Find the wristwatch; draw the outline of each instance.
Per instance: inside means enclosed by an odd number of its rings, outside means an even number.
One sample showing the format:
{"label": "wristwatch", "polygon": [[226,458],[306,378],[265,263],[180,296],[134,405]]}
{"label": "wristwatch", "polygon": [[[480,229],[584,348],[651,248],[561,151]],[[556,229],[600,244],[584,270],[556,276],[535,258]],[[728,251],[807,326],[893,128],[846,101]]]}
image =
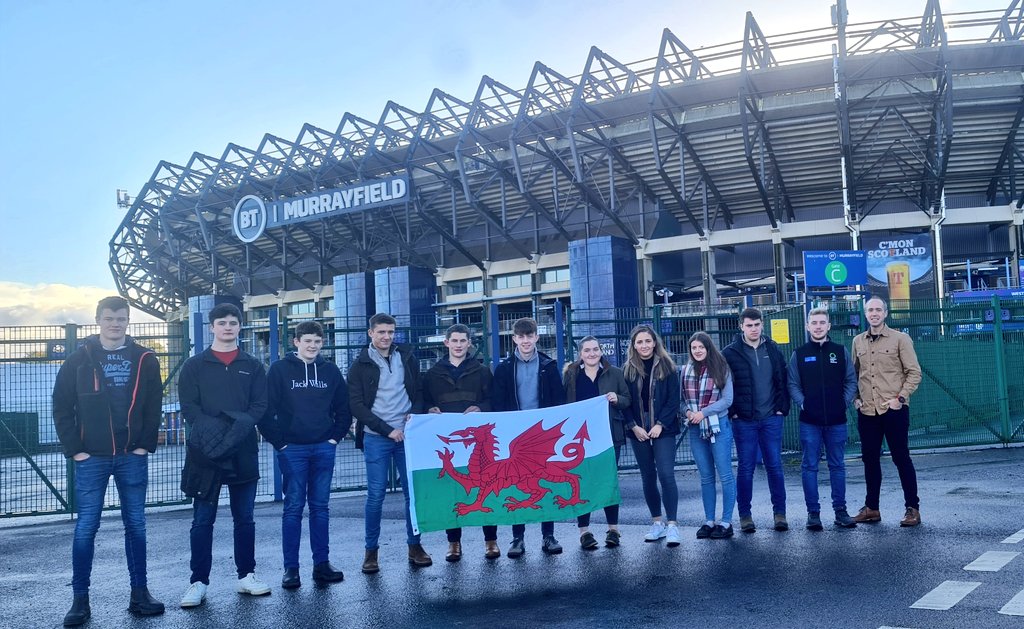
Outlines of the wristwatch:
{"label": "wristwatch", "polygon": [[898,401],[902,404],[906,404],[907,402],[906,398],[903,396],[898,396]]}

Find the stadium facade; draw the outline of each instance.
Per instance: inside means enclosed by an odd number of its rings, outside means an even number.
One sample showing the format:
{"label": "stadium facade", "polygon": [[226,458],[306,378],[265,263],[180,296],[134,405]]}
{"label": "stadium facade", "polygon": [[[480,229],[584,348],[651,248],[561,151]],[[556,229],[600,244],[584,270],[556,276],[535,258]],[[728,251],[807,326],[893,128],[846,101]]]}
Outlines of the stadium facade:
{"label": "stadium facade", "polygon": [[911,252],[918,265],[914,296],[940,297],[954,289],[1020,286],[1024,227],[1024,0],[1013,0],[1007,7],[947,15],[931,0],[919,16],[866,23],[849,23],[843,0],[833,8],[832,24],[809,31],[766,37],[748,12],[741,41],[692,50],[666,28],[654,57],[626,64],[593,47],[580,75],[566,76],[538,61],[524,88],[511,88],[485,75],[471,99],[434,90],[422,111],[390,101],[376,122],[346,112],[335,132],[305,124],[294,141],[267,134],[256,149],[230,144],[219,157],[195,153],[185,165],[161,162],[132,204],[110,243],[110,266],[119,291],[141,310],[171,321],[205,310],[217,299],[236,299],[257,317],[273,309],[286,316],[361,317],[377,309],[404,315],[467,316],[495,303],[505,313],[536,312],[559,300],[577,309],[631,308],[671,302],[792,301],[804,289],[803,252],[863,248],[881,255]]}

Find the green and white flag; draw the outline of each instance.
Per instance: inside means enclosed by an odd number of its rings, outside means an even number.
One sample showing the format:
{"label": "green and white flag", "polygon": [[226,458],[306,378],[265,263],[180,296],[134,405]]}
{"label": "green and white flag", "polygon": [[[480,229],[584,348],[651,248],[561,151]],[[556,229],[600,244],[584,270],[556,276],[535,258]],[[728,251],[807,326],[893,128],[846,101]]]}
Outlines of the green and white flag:
{"label": "green and white flag", "polygon": [[545,409],[497,413],[489,412],[415,415],[406,426],[404,446],[410,487],[410,507],[415,532],[470,526],[501,525],[566,520],[619,502],[616,461],[609,425],[609,405],[603,395],[589,400]]}

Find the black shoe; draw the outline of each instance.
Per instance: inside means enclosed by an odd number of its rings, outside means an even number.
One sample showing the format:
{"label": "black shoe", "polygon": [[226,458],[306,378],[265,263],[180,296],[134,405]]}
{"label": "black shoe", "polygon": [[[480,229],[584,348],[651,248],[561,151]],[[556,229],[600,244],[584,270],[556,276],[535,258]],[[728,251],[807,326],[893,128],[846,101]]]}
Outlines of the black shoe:
{"label": "black shoe", "polygon": [[820,516],[820,512],[815,511],[813,512],[808,512],[806,527],[808,530],[815,531],[823,531],[823,525]]}
{"label": "black shoe", "polygon": [[605,546],[609,548],[618,547],[620,544],[621,537],[619,531],[615,530],[609,530],[606,535],[605,542]]}
{"label": "black shoe", "polygon": [[547,535],[543,537],[542,550],[545,554],[553,555],[562,553],[562,547],[553,535]]}
{"label": "black shoe", "polygon": [[584,550],[592,550],[597,549],[599,545],[595,537],[590,531],[582,534],[580,538],[580,542],[581,546]]}
{"label": "black shoe", "polygon": [[707,524],[703,524],[698,530],[696,534],[697,539],[706,539],[710,538],[713,528]]}
{"label": "black shoe", "polygon": [[139,588],[132,588],[131,592],[129,610],[132,613],[143,616],[159,615],[164,613],[165,607],[163,603],[156,600],[152,597],[146,586]]}
{"label": "black shoe", "polygon": [[734,531],[731,524],[727,527],[717,524],[712,529],[710,535],[711,539],[725,539],[733,537]]}
{"label": "black shoe", "polygon": [[298,568],[286,568],[282,580],[281,587],[285,589],[295,589],[301,587],[301,581]]}
{"label": "black shoe", "polygon": [[525,546],[523,538],[513,538],[506,556],[515,559],[523,556],[525,552]]}
{"label": "black shoe", "polygon": [[329,561],[326,561],[315,564],[312,574],[314,582],[322,584],[325,583],[333,583],[342,581],[344,578],[343,572],[333,567]]}
{"label": "black shoe", "polygon": [[835,519],[834,521],[836,525],[842,528],[855,528],[857,525],[856,521],[853,519],[845,509],[840,509],[835,511]]}
{"label": "black shoe", "polygon": [[63,624],[65,627],[74,626],[78,626],[85,623],[91,617],[91,612],[88,593],[80,595],[74,595],[72,606],[63,619]]}

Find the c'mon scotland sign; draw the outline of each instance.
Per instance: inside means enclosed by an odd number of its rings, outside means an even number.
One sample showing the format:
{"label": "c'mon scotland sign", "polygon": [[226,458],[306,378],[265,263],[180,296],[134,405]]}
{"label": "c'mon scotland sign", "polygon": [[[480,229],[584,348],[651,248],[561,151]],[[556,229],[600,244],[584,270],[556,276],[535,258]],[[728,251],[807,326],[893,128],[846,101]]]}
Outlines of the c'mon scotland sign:
{"label": "c'mon scotland sign", "polygon": [[314,194],[268,202],[254,195],[243,196],[236,204],[232,219],[233,232],[242,242],[249,243],[259,238],[266,229],[301,222],[330,218],[337,215],[404,202],[408,197],[408,177],[398,176],[341,188],[322,190]]}

